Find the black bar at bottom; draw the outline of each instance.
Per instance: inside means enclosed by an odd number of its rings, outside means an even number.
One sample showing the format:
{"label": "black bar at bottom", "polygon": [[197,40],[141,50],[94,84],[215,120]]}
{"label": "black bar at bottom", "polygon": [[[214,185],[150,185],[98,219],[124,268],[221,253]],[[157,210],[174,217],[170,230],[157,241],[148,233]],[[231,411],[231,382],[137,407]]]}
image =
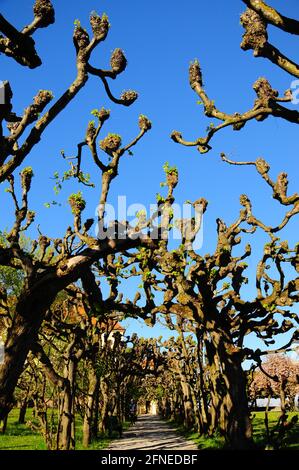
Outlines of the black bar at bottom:
{"label": "black bar at bottom", "polygon": [[298,458],[298,451],[226,451],[217,450],[213,451],[179,451],[175,450],[171,451],[156,450],[142,451],[111,451],[107,450],[91,451],[3,451],[0,450],[0,468],[4,470],[6,461],[10,468],[13,463],[26,464],[35,463],[42,464],[44,461],[48,465],[54,465],[53,470],[57,470],[57,465],[83,465],[82,470],[86,470],[88,465],[92,465],[92,470],[108,468],[116,466],[130,469],[137,469],[142,468],[146,465],[150,467],[155,466],[167,465],[173,467],[180,465],[206,470],[210,470],[212,465],[219,464],[223,465],[228,463],[230,470],[240,469],[242,465],[255,465],[264,470],[276,468],[279,466],[284,469],[292,462]]}

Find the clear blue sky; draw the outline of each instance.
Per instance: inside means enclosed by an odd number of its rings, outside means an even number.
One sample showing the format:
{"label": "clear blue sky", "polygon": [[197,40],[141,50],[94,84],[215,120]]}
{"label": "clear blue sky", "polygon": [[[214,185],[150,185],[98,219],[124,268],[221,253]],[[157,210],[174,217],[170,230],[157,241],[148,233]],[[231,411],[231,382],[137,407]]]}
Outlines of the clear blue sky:
{"label": "clear blue sky", "polygon": [[[67,0],[54,1],[57,22],[47,29],[39,30],[35,36],[38,51],[43,61],[43,66],[33,71],[21,67],[5,56],[0,56],[1,80],[10,80],[14,93],[14,111],[21,113],[39,89],[51,89],[57,98],[75,78],[75,60],[72,33],[75,19],[79,19],[84,27],[89,28],[88,18],[91,11],[106,12],[112,24],[108,38],[94,53],[92,61],[94,66],[107,68],[111,51],[118,46],[125,51],[128,61],[128,69],[111,86],[117,97],[125,89],[136,89],[140,95],[138,101],[128,109],[112,104],[106,96],[99,80],[91,78],[84,90],[49,128],[25,163],[34,167],[35,178],[30,197],[30,207],[38,213],[37,221],[43,232],[52,237],[61,236],[66,226],[73,221],[66,201],[69,194],[82,188],[74,183],[67,183],[57,199],[63,206],[46,209],[43,204],[54,199],[52,175],[57,170],[61,172],[67,169],[60,155],[61,148],[68,154],[74,153],[78,142],[82,140],[91,110],[104,106],[112,110],[112,116],[102,135],[110,131],[121,133],[124,143],[136,135],[138,115],[144,112],[153,122],[153,129],[134,150],[134,157],[123,157],[118,179],[114,181],[109,201],[114,202],[118,195],[126,195],[129,203],[138,202],[148,204],[155,201],[155,194],[160,191],[159,183],[162,179],[162,165],[166,160],[180,168],[180,182],[175,194],[179,202],[205,197],[210,203],[205,219],[203,252],[210,252],[215,245],[215,218],[220,217],[228,223],[235,219],[239,210],[239,195],[246,192],[252,200],[255,212],[267,222],[280,221],[282,213],[280,205],[272,200],[270,191],[252,168],[238,168],[226,166],[218,156],[223,151],[234,159],[252,160],[262,155],[271,165],[273,178],[282,170],[290,174],[290,191],[295,192],[298,179],[298,127],[280,120],[271,118],[263,123],[250,122],[241,132],[233,132],[230,128],[218,134],[212,143],[214,149],[203,157],[194,149],[188,149],[173,143],[169,137],[172,130],[179,130],[190,140],[205,135],[205,130],[210,121],[203,116],[202,107],[196,104],[198,98],[190,88],[188,81],[188,67],[191,60],[198,57],[201,63],[207,92],[219,108],[229,112],[241,112],[251,107],[255,96],[251,86],[258,77],[266,76],[274,87],[283,93],[294,79],[265,60],[253,58],[251,52],[244,53],[239,47],[243,30],[238,19],[245,5],[239,0],[205,2],[192,0],[183,2],[176,0],[151,1]],[[19,28],[30,21],[33,0],[0,0],[1,12]],[[298,39],[269,27],[271,42],[292,58],[298,57]],[[299,17],[298,0],[283,1],[271,0],[271,4],[290,16]],[[8,227],[11,221],[8,196],[1,187],[0,198],[2,212],[1,229]],[[84,195],[88,202],[86,217],[93,216],[98,200],[98,190],[83,188]],[[99,182],[99,174],[87,152],[84,157],[84,170],[90,172],[94,182]],[[288,229],[288,239],[294,243],[299,232],[294,220]],[[132,323],[128,330],[136,329],[146,335],[154,334],[153,330],[148,331]],[[257,256],[262,252],[259,246]],[[262,239],[258,235],[256,243]]]}

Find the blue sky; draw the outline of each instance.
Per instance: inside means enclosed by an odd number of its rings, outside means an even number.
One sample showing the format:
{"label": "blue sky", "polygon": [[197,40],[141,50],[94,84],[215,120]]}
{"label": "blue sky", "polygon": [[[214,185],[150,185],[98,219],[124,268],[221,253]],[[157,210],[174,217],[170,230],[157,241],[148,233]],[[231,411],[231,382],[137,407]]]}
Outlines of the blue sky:
{"label": "blue sky", "polygon": [[[134,157],[124,157],[120,167],[120,174],[113,184],[109,202],[115,203],[118,195],[126,195],[129,203],[153,204],[163,177],[162,166],[166,160],[177,166],[180,174],[180,182],[176,192],[178,202],[205,197],[210,203],[205,217],[203,253],[212,251],[215,244],[216,217],[220,217],[229,223],[236,218],[239,210],[239,195],[244,192],[251,198],[256,214],[267,222],[280,221],[282,214],[279,204],[272,200],[270,191],[252,167],[238,168],[227,166],[221,162],[219,155],[222,150],[233,159],[253,160],[262,155],[271,165],[271,176],[276,177],[279,172],[286,171],[290,176],[290,192],[295,192],[298,179],[298,127],[280,120],[271,118],[263,123],[251,122],[239,133],[228,129],[217,135],[212,143],[213,150],[203,157],[194,149],[185,148],[173,143],[169,137],[172,130],[179,130],[189,140],[205,135],[205,130],[211,121],[205,118],[188,81],[188,67],[191,60],[198,58],[202,66],[206,90],[219,108],[227,112],[241,112],[250,108],[255,98],[252,85],[258,77],[264,76],[283,94],[294,79],[265,60],[253,58],[251,52],[243,52],[239,47],[243,30],[238,19],[245,6],[240,0],[201,2],[193,0],[183,2],[176,0],[150,1],[72,0],[53,1],[57,22],[48,28],[38,31],[34,38],[44,65],[34,71],[21,67],[5,56],[0,56],[1,80],[9,79],[14,92],[14,112],[21,113],[39,89],[51,89],[56,98],[71,84],[76,72],[72,33],[75,19],[80,19],[82,26],[89,28],[88,18],[91,11],[106,12],[112,24],[108,38],[93,54],[92,65],[104,68],[108,66],[111,51],[118,46],[124,50],[128,60],[128,69],[110,86],[117,97],[125,89],[136,89],[139,93],[139,100],[129,108],[120,107],[109,101],[99,80],[92,77],[83,91],[46,131],[41,142],[27,159],[25,165],[34,167],[35,178],[30,197],[30,208],[38,212],[37,223],[48,236],[59,237],[73,220],[66,201],[69,194],[81,188],[88,202],[85,218],[93,216],[99,197],[97,190],[80,187],[74,183],[67,183],[57,199],[63,206],[46,209],[44,203],[55,199],[51,177],[55,171],[63,172],[67,168],[60,155],[61,148],[68,154],[74,154],[78,141],[83,140],[87,122],[91,119],[90,110],[104,106],[111,109],[111,118],[101,135],[105,136],[110,131],[121,134],[125,143],[137,134],[138,115],[143,112],[153,121],[153,129],[134,150]],[[31,20],[32,0],[0,0],[1,12],[19,28]],[[297,57],[298,39],[269,27],[270,41],[293,59]],[[2,208],[1,229],[9,227],[11,220],[10,202],[3,185],[0,191],[0,204]],[[290,16],[299,16],[298,2],[294,0],[287,2],[272,0],[271,4]],[[100,176],[87,151],[84,155],[84,170],[90,173],[93,181],[98,183]],[[292,221],[286,235],[292,243],[298,238],[298,222]],[[146,336],[156,333],[132,321],[128,331],[136,329]],[[257,259],[262,249],[262,236],[255,237]]]}

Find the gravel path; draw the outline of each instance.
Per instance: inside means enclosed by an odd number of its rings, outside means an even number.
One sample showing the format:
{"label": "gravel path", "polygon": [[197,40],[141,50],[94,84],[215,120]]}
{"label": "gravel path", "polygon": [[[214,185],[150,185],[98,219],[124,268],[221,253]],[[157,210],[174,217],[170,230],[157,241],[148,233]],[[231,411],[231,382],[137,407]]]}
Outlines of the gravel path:
{"label": "gravel path", "polygon": [[198,450],[196,444],[179,435],[175,430],[157,416],[146,415],[142,415],[138,417],[136,424],[123,433],[123,437],[122,438],[111,443],[107,450],[153,450],[157,449],[170,450]]}

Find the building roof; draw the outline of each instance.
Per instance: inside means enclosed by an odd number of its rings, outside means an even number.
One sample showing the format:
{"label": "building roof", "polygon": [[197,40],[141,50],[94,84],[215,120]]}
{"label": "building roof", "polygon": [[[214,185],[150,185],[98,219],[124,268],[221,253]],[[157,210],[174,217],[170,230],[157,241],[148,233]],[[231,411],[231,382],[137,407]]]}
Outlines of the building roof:
{"label": "building roof", "polygon": [[[99,321],[97,317],[93,316],[89,318],[93,326],[97,325],[100,329],[111,332],[115,331],[119,331],[121,333],[125,333],[125,328],[115,319],[110,318],[105,321]],[[83,304],[79,305],[69,306],[67,310],[67,316],[70,318],[81,317],[86,318],[89,316]]]}
{"label": "building roof", "polygon": [[125,328],[122,327],[119,322],[115,320],[110,319],[106,322],[103,322],[99,323],[99,327],[104,330],[107,330],[112,332],[115,331],[120,331],[118,332],[123,333],[125,332]]}

